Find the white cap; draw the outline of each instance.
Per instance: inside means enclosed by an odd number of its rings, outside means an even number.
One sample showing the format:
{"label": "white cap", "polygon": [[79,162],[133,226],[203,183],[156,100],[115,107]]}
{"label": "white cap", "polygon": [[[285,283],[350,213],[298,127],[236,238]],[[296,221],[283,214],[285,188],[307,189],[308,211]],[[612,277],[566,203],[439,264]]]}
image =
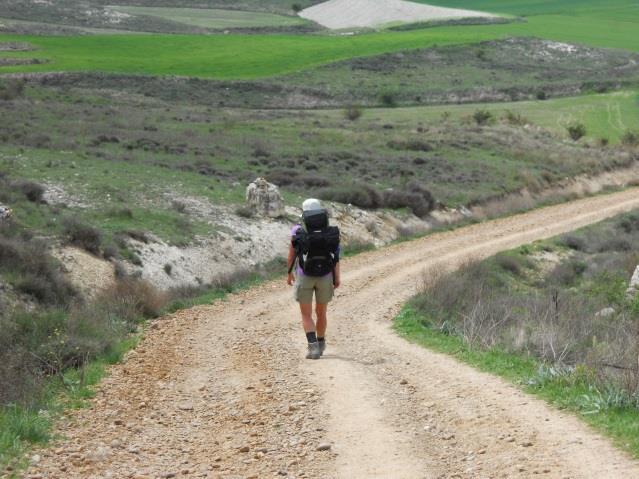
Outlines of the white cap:
{"label": "white cap", "polygon": [[319,199],[309,198],[304,201],[302,205],[302,210],[305,211],[309,211],[318,210],[322,208]]}

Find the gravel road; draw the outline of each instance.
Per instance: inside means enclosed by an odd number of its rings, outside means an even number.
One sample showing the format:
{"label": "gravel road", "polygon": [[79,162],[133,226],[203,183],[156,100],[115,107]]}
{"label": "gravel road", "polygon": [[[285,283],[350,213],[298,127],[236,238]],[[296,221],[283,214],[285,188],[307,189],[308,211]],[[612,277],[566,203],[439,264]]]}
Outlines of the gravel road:
{"label": "gravel road", "polygon": [[69,412],[57,427],[62,439],[35,453],[26,477],[55,478],[159,478],[182,477],[233,478],[523,478],[639,478],[639,464],[570,414],[552,408],[497,378],[397,338],[390,328],[391,320],[416,289],[423,275],[435,269],[452,268],[470,258],[481,258],[509,248],[566,232],[639,206],[639,188],[618,193],[594,197],[442,233],[363,254],[343,261],[343,283],[330,310],[327,354],[319,361],[303,360],[305,342],[290,288],[281,280],[270,282],[217,303],[186,310],[153,322],[140,345],[104,380],[90,408]]}

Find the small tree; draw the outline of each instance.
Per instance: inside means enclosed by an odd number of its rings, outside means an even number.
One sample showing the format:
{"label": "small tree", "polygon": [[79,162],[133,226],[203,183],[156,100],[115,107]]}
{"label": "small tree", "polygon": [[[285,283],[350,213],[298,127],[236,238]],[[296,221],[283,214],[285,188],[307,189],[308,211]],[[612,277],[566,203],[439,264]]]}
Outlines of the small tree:
{"label": "small tree", "polygon": [[639,131],[628,130],[621,136],[621,143],[625,146],[634,147],[639,146]]}
{"label": "small tree", "polygon": [[349,106],[345,109],[344,114],[345,118],[351,121],[355,121],[360,118],[362,114],[362,111],[358,106],[352,105],[350,106]]}
{"label": "small tree", "polygon": [[577,141],[586,135],[587,131],[586,126],[582,123],[574,123],[566,127],[568,133],[570,137],[573,141]]}
{"label": "small tree", "polygon": [[486,125],[494,121],[494,117],[492,113],[485,109],[477,109],[473,114],[473,118],[477,125]]}
{"label": "small tree", "polygon": [[292,3],[292,9],[296,14],[300,12],[302,10],[302,6],[298,3],[294,3],[293,5]]}
{"label": "small tree", "polygon": [[391,92],[387,91],[386,92],[382,92],[380,95],[380,100],[383,105],[387,107],[395,107],[397,103],[396,101],[395,94]]}

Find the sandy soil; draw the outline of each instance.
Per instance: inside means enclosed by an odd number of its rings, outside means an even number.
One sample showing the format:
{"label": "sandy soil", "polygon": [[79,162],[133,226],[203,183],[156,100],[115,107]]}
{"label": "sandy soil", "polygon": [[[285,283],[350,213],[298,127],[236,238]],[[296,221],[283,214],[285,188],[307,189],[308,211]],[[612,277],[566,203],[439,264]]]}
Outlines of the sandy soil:
{"label": "sandy soil", "polygon": [[424,21],[477,17],[489,17],[493,15],[482,12],[467,10],[446,8],[422,4],[401,0],[330,0],[301,11],[299,15],[304,18],[311,20],[330,29],[337,29],[371,27],[392,23],[410,23]]}
{"label": "sandy soil", "polygon": [[69,412],[59,425],[60,440],[35,454],[28,475],[41,478],[158,478],[181,477],[233,478],[516,478],[639,478],[639,464],[571,415],[552,408],[499,379],[402,340],[390,331],[391,320],[417,287],[424,273],[443,268],[453,268],[470,257],[479,258],[542,238],[551,237],[639,206],[639,188],[624,192],[585,199],[500,220],[478,224],[372,252],[344,261],[343,285],[331,307],[327,354],[319,361],[303,360],[305,345],[291,291],[281,280],[232,296],[225,301],[180,312],[151,324],[144,340],[123,364],[113,367],[89,409]]}

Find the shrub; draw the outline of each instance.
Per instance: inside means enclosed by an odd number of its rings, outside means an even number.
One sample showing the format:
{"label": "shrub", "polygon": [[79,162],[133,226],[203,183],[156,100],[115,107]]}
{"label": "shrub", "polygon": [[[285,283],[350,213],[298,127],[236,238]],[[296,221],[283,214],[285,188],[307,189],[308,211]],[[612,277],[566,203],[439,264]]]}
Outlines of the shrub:
{"label": "shrub", "polygon": [[22,181],[17,184],[20,190],[28,200],[32,202],[39,203],[43,202],[44,192],[45,194],[45,188],[41,185],[37,183],[29,181]]}
{"label": "shrub", "polygon": [[428,152],[434,150],[431,144],[425,141],[417,139],[411,139],[409,140],[404,140],[400,141],[396,140],[392,140],[387,143],[387,147],[397,150],[419,151],[424,152]]}
{"label": "shrub", "polygon": [[132,239],[143,243],[148,244],[150,240],[148,233],[142,230],[134,230],[131,229],[123,231],[119,233]]}
{"label": "shrub", "polygon": [[351,121],[355,121],[361,117],[362,115],[362,110],[357,106],[351,105],[353,106],[349,106],[345,109],[344,114],[345,118]]}
{"label": "shrub", "polygon": [[351,186],[347,186],[324,188],[318,191],[318,195],[321,199],[334,201],[347,204],[351,204],[363,208],[380,208],[383,204],[383,199],[381,194],[373,187],[366,185],[355,185]]}
{"label": "shrub", "polygon": [[548,277],[548,282],[551,284],[563,286],[570,286],[574,285],[576,281],[583,273],[586,269],[586,265],[583,261],[573,260],[575,259],[558,264],[551,272]]}
{"label": "shrub", "polygon": [[566,129],[570,137],[573,141],[577,141],[586,135],[587,131],[586,126],[582,123],[574,123],[567,126]]}
{"label": "shrub", "polygon": [[504,254],[500,254],[495,257],[495,261],[498,266],[503,270],[515,275],[519,276],[521,274],[522,266],[522,262],[520,258],[510,255]]}
{"label": "shrub", "polygon": [[509,110],[506,110],[503,117],[506,122],[511,125],[518,126],[524,126],[530,123],[528,119],[518,112],[513,112]]}
{"label": "shrub", "polygon": [[476,124],[481,126],[490,124],[490,123],[494,122],[494,117],[493,113],[485,109],[478,109],[473,113],[472,117]]}
{"label": "shrub", "polygon": [[435,201],[430,191],[426,189],[417,183],[411,181],[404,190],[388,190],[384,192],[383,199],[384,206],[388,208],[409,208],[416,216],[421,217],[425,216],[433,210],[435,205]]}
{"label": "shrub", "polygon": [[298,13],[302,10],[302,6],[298,3],[293,3],[291,9],[292,7],[293,12]]}
{"label": "shrub", "polygon": [[562,244],[571,249],[578,251],[586,251],[586,241],[581,237],[569,234],[563,236],[560,240]]}
{"label": "shrub", "polygon": [[383,106],[388,107],[393,107],[397,106],[397,104],[396,95],[392,92],[382,92],[380,95],[380,101]]}
{"label": "shrub", "polygon": [[154,318],[159,316],[166,305],[168,300],[168,295],[160,291],[147,281],[136,278],[127,277],[116,282],[108,288],[104,290],[96,297],[95,304],[107,310],[116,317],[126,322],[130,325],[134,325],[142,319]]}
{"label": "shrub", "polygon": [[546,92],[542,90],[539,90],[535,95],[538,100],[543,100],[541,101],[548,99],[548,96]]}
{"label": "shrub", "polygon": [[43,241],[23,238],[11,238],[0,236],[0,271],[10,274],[17,289],[26,294],[32,294],[40,301],[49,305],[69,305],[77,296],[77,292],[64,276],[58,262],[49,255],[47,246]]}
{"label": "shrub", "polygon": [[80,221],[74,218],[66,218],[63,223],[63,232],[66,236],[69,243],[77,246],[93,254],[99,255],[102,242],[102,234],[98,229],[80,222]]}
{"label": "shrub", "polygon": [[255,214],[255,212],[253,208],[247,205],[242,205],[244,206],[240,206],[235,209],[235,213],[239,216],[245,218],[252,218]]}
{"label": "shrub", "polygon": [[625,146],[634,147],[639,146],[639,131],[626,130],[621,138],[621,143]]}
{"label": "shrub", "polygon": [[13,100],[19,98],[23,96],[26,82],[23,80],[9,80],[5,81],[0,81],[0,100],[8,101]]}

